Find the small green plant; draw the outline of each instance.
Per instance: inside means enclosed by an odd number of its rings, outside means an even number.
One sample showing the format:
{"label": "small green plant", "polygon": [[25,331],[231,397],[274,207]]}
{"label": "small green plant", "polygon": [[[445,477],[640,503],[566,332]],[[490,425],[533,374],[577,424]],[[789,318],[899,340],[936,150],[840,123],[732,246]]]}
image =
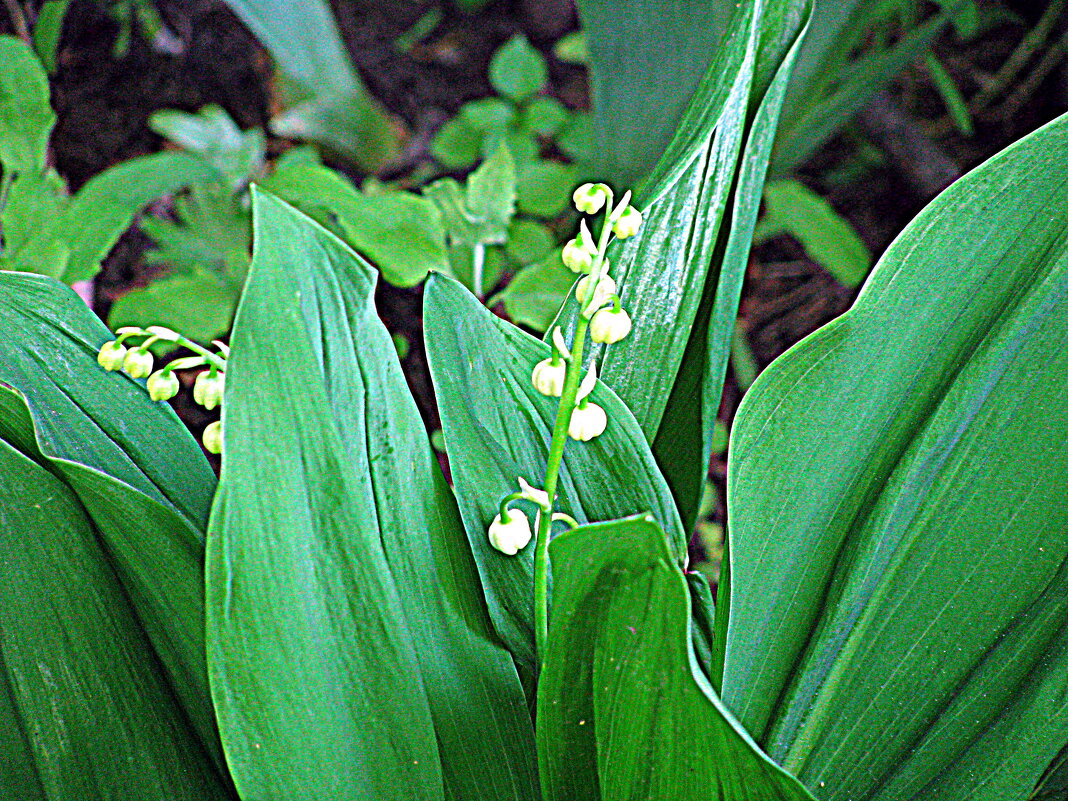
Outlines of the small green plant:
{"label": "small green plant", "polygon": [[431,154],[449,170],[464,170],[494,152],[502,142],[509,147],[516,165],[518,210],[535,218],[553,219],[566,210],[570,191],[578,182],[579,177],[573,167],[545,155],[553,149],[578,162],[589,156],[589,119],[587,114],[569,110],[556,99],[540,93],[548,76],[545,57],[518,33],[509,40],[494,54],[489,67],[490,83],[499,95],[469,102],[462,107],[457,115],[440,129],[431,144]]}

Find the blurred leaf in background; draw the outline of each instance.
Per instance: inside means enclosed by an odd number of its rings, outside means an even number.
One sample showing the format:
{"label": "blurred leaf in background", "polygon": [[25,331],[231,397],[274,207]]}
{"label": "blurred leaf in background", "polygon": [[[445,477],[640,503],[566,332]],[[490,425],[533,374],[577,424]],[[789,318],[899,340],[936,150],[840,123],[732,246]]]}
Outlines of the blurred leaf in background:
{"label": "blurred leaf in background", "polygon": [[781,234],[792,236],[802,245],[809,257],[830,272],[843,286],[856,287],[864,280],[872,264],[872,254],[849,222],[835,211],[827,201],[798,181],[782,180],[767,183],[764,192],[765,213],[754,232],[754,244],[759,244]]}

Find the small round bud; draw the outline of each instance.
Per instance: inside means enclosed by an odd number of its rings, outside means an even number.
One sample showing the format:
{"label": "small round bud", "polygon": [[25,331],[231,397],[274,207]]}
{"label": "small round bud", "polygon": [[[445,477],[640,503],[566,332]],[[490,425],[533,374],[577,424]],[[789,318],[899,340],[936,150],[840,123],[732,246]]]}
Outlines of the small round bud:
{"label": "small round bud", "polygon": [[[616,292],[616,283],[609,275],[602,275],[596,287],[592,308],[597,309],[608,303]],[[591,276],[586,276],[579,280],[576,289],[576,300],[585,307],[587,303],[587,293]]]}
{"label": "small round bud", "polygon": [[604,206],[608,199],[609,193],[608,188],[602,184],[585,183],[577,188],[573,194],[573,200],[576,207],[579,211],[589,214],[595,214]]}
{"label": "small round bud", "polygon": [[106,370],[111,371],[120,370],[123,366],[124,360],[127,354],[127,348],[118,341],[111,341],[104,344],[99,351],[97,358],[98,364]]}
{"label": "small round bud", "polygon": [[621,308],[617,311],[610,308],[605,308],[596,312],[591,319],[589,329],[593,341],[604,344],[612,344],[621,340],[628,335],[632,327],[632,321],[627,312]]}
{"label": "small round bud", "polygon": [[632,206],[628,206],[613,224],[613,232],[618,238],[623,239],[633,236],[637,233],[643,221],[642,214]]}
{"label": "small round bud", "polygon": [[180,388],[178,378],[169,370],[162,370],[154,373],[148,377],[147,386],[150,398],[155,401],[165,401],[174,397],[178,392]]}
{"label": "small round bud", "polygon": [[206,426],[202,435],[202,441],[205,448],[209,453],[220,454],[222,450],[223,440],[222,426],[220,421],[214,421]]}
{"label": "small round bud", "polygon": [[587,273],[592,269],[594,254],[582,246],[575,238],[566,243],[562,250],[561,257],[564,264],[572,271],[576,273]]}
{"label": "small round bud", "polygon": [[586,442],[598,436],[604,432],[607,424],[607,417],[603,408],[593,403],[588,403],[574,409],[568,427],[569,436],[578,441]]}
{"label": "small round bud", "polygon": [[558,364],[553,364],[551,359],[545,359],[535,365],[532,374],[532,382],[536,390],[544,395],[551,397],[561,397],[566,374],[566,365],[561,359]]}
{"label": "small round bud", "polygon": [[153,369],[154,361],[152,354],[146,350],[139,349],[133,349],[128,351],[124,358],[122,366],[125,372],[134,378],[144,378],[150,375]]}
{"label": "small round bud", "polygon": [[213,409],[222,401],[225,387],[225,374],[217,371],[204,371],[198,375],[194,383],[193,392],[194,401],[209,410]]}
{"label": "small round bud", "polygon": [[491,544],[494,548],[509,556],[516,554],[528,544],[533,536],[527,515],[518,509],[509,509],[507,513],[507,520],[502,520],[501,515],[497,515],[489,526],[488,537]]}

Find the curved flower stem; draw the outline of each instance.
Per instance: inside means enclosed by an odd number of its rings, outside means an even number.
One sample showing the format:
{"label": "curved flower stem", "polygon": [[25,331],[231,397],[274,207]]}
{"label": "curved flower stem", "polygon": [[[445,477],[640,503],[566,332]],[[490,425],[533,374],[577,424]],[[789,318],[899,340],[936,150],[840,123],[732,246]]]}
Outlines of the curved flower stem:
{"label": "curved flower stem", "polygon": [[[596,287],[603,274],[605,252],[611,236],[609,217],[612,207],[610,197],[599,239],[597,254],[590,274],[588,299],[578,316],[563,388],[553,430],[547,462],[546,476],[543,487],[548,496],[550,507],[555,507],[557,485],[572,414],[574,410],[583,366],[583,353],[589,320],[586,313],[596,294]],[[548,611],[549,545],[552,515],[542,514],[538,517],[534,561],[534,602],[536,654],[539,664],[543,664],[548,638]]]}

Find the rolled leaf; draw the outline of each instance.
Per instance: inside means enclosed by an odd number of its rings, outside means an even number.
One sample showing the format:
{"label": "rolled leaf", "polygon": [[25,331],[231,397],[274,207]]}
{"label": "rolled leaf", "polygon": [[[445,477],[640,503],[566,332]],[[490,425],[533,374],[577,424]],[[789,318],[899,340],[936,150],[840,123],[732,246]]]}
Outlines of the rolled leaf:
{"label": "rolled leaf", "polygon": [[254,192],[254,260],[234,329],[224,412],[223,472],[209,533],[207,624],[212,687],[226,754],[241,795],[253,799],[461,799],[485,797],[531,801],[537,797],[532,728],[514,663],[494,638],[452,495],[444,482],[397,360],[396,350],[373,305],[375,272],[336,237],[302,214],[267,194]]}

